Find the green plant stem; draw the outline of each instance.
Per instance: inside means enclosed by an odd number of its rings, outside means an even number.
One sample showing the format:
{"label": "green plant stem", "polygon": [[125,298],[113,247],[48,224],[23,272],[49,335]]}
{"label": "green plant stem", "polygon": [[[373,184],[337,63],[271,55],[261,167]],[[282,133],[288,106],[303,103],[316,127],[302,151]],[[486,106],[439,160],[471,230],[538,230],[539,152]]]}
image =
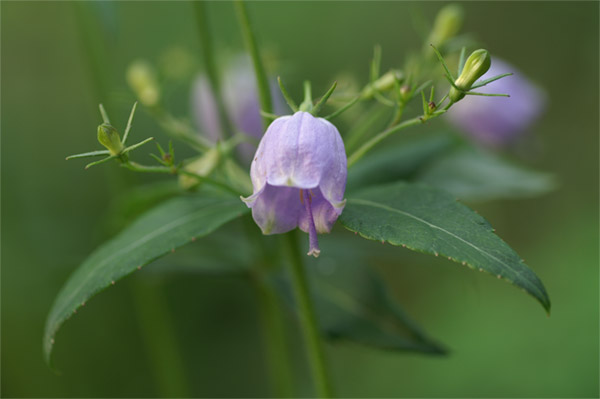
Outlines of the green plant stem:
{"label": "green plant stem", "polygon": [[105,103],[107,108],[111,109],[111,103],[108,92],[110,77],[110,69],[104,60],[111,58],[106,53],[106,48],[102,34],[102,29],[98,26],[97,22],[89,9],[90,5],[83,2],[73,2],[73,7],[76,14],[75,20],[78,28],[82,52],[83,52],[92,83],[92,90],[95,103]]}
{"label": "green plant stem", "polygon": [[[245,2],[241,0],[236,0],[235,6],[239,22],[246,47],[251,57],[253,65],[258,88],[260,109],[268,113],[273,113],[271,94],[267,75],[259,51],[254,33],[249,19]],[[270,124],[270,118],[263,116],[264,128]]]}
{"label": "green plant stem", "polygon": [[293,393],[292,373],[290,367],[291,363],[288,356],[288,351],[287,342],[282,314],[282,310],[277,296],[272,286],[260,275],[255,275],[253,279],[259,306],[259,312],[262,323],[262,328],[268,361],[267,365],[271,379],[273,388],[273,393],[275,397],[291,397]]}
{"label": "green plant stem", "polygon": [[400,102],[397,107],[393,117],[389,125],[388,126],[389,129],[399,123],[402,118],[406,103],[404,102]]}
{"label": "green plant stem", "polygon": [[318,396],[322,398],[332,398],[332,389],[326,364],[324,350],[319,332],[318,325],[312,301],[310,296],[308,284],[302,260],[302,255],[299,250],[295,230],[285,235],[287,241],[290,258],[290,270],[292,279],[292,283],[299,315],[301,327],[306,345],[310,364]]}
{"label": "green plant stem", "polygon": [[132,292],[137,316],[143,341],[154,370],[156,386],[160,397],[189,397],[189,387],[185,374],[186,370],[176,335],[172,327],[173,323],[172,316],[165,297],[164,289],[160,283],[150,284],[144,281],[134,281]]}
{"label": "green plant stem", "polygon": [[391,135],[399,131],[408,127],[423,123],[422,117],[418,117],[411,119],[407,120],[397,125],[387,129],[381,132],[365,143],[352,154],[348,159],[348,167],[350,167],[366,154],[370,150],[379,143]]}
{"label": "green plant stem", "polygon": [[142,165],[128,160],[126,161],[122,161],[121,166],[126,168],[135,172],[148,173],[156,173],[176,175],[184,175],[196,178],[201,182],[220,188],[231,193],[239,196],[242,195],[238,190],[224,183],[218,181],[180,168],[175,166],[168,167],[166,166],[150,166]]}
{"label": "green plant stem", "polygon": [[206,6],[204,1],[195,1],[194,3],[196,18],[202,50],[203,60],[207,76],[216,102],[223,135],[224,138],[230,137],[234,132],[225,107],[220,88],[221,88],[220,81],[217,69],[215,55],[212,44],[208,24],[208,20]]}
{"label": "green plant stem", "polygon": [[253,220],[248,217],[243,220],[243,225],[249,238],[253,240],[254,247],[258,248],[259,256],[249,274],[257,296],[259,313],[267,358],[267,366],[272,386],[272,392],[275,397],[292,397],[294,392],[292,371],[286,335],[284,318],[280,300],[275,289],[266,278],[266,274],[276,266],[271,248],[267,244],[263,236],[256,234],[256,226]]}

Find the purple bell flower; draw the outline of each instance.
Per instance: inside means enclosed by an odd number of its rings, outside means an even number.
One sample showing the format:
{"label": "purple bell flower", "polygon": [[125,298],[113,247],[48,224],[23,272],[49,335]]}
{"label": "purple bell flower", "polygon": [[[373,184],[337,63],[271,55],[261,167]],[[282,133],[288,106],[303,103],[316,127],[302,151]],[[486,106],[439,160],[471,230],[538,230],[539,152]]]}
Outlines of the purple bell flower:
{"label": "purple bell flower", "polygon": [[495,97],[467,96],[459,102],[454,105],[447,115],[450,122],[462,130],[468,135],[482,144],[494,147],[498,147],[509,144],[522,135],[541,114],[545,106],[545,96],[542,90],[536,86],[514,67],[506,62],[494,58],[491,67],[487,73],[482,76],[481,80],[505,73],[512,72],[513,74],[476,90],[483,93],[500,93],[509,94],[511,97]]}
{"label": "purple bell flower", "polygon": [[251,165],[250,173],[253,185],[253,195],[247,198],[242,198],[251,209],[254,220],[265,234],[278,234],[287,232],[297,227],[309,234],[310,248],[308,254],[317,257],[320,252],[316,233],[328,233],[341,213],[345,205],[344,194],[347,176],[347,160],[343,141],[336,127],[325,119],[315,117],[308,112],[298,111],[294,115],[281,117],[272,122],[261,140]]}
{"label": "purple bell flower", "polygon": [[[225,106],[235,129],[260,140],[264,130],[261,114],[256,81],[250,60],[245,56],[238,56],[225,70],[222,80],[222,95]],[[205,75],[200,75],[195,81],[192,93],[193,112],[197,126],[212,140],[217,142],[221,137],[222,127],[219,118],[216,101],[208,79]],[[280,114],[286,112],[284,102],[275,82],[270,83],[275,113]],[[249,143],[242,143],[240,147],[240,152],[244,159],[249,161],[256,150],[256,145]]]}

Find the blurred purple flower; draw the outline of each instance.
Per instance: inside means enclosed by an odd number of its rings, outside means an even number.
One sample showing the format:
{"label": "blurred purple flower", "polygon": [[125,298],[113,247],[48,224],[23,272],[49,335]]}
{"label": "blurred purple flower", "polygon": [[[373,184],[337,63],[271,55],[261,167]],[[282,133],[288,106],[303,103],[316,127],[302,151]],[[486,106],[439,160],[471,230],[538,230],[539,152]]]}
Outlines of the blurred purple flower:
{"label": "blurred purple flower", "polygon": [[[222,94],[224,103],[235,129],[258,139],[262,137],[264,129],[260,112],[260,107],[257,88],[254,73],[249,59],[245,56],[238,56],[227,68],[222,77]],[[211,139],[215,141],[221,138],[222,127],[219,118],[216,101],[208,80],[205,75],[200,75],[194,84],[192,95],[193,112],[197,126]],[[271,84],[271,92],[275,113],[281,114],[286,112],[284,102],[274,80]],[[243,143],[240,147],[240,152],[245,159],[249,160],[257,147],[250,143]]]}
{"label": "blurred purple flower", "polygon": [[546,100],[544,92],[530,81],[519,71],[511,65],[494,57],[491,67],[487,73],[482,76],[481,80],[505,73],[511,72],[515,75],[508,76],[481,88],[474,90],[483,93],[500,93],[509,94],[511,97],[492,97],[468,96],[455,104],[447,115],[450,121],[475,140],[489,146],[501,146],[511,143],[525,132],[540,115],[545,107]]}
{"label": "blurred purple flower", "polygon": [[347,175],[347,162],[344,144],[336,127],[324,119],[314,117],[309,113],[300,111],[291,116],[284,116],[277,119],[270,125],[260,143],[251,166],[250,173],[253,185],[253,196],[243,199],[251,209],[254,220],[265,234],[280,234],[298,227],[309,234],[310,248],[308,254],[317,257],[320,252],[316,233],[328,233],[341,213],[345,205],[344,194]]}

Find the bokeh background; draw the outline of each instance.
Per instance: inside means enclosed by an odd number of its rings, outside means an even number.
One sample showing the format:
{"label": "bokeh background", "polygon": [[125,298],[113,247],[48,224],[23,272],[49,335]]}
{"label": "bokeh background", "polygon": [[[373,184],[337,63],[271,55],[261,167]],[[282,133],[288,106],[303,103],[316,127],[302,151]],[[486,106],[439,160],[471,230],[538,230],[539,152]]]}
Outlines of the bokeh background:
{"label": "bokeh background", "polygon": [[[148,269],[129,277],[92,300],[59,331],[54,357],[59,376],[43,363],[41,344],[45,318],[60,287],[85,256],[117,229],[108,216],[115,197],[128,188],[146,180],[111,165],[84,171],[81,163],[63,161],[66,155],[96,148],[95,129],[100,122],[96,103],[105,102],[118,127],[124,124],[133,98],[125,82],[126,65],[140,56],[158,64],[168,61],[174,47],[191,54],[191,68],[199,69],[199,43],[192,5],[185,2],[122,2],[81,4],[76,2],[1,2],[1,93],[2,167],[1,396],[6,397],[44,397],[265,396],[269,394],[254,294],[243,280],[233,276],[186,273],[157,274]],[[542,198],[498,201],[474,206],[543,279],[554,305],[549,319],[535,301],[507,284],[444,261],[398,249],[398,262],[374,264],[410,314],[432,335],[446,344],[451,352],[446,358],[392,353],[340,342],[326,346],[340,397],[599,397],[598,155],[599,111],[598,86],[598,2],[466,2],[464,32],[470,32],[493,53],[515,64],[548,92],[547,114],[536,124],[527,148],[514,155],[530,166],[556,174],[561,186]],[[318,94],[343,70],[364,82],[374,44],[382,44],[384,68],[401,65],[408,51],[421,48],[418,19],[431,21],[442,4],[434,2],[260,2],[247,5],[261,44],[280,67],[294,93],[299,94],[301,80],[311,78]],[[231,3],[208,3],[216,48],[232,54],[243,48]],[[298,395],[312,395],[299,337],[292,334]],[[181,116],[188,116],[190,80],[181,79],[168,95],[173,112]],[[148,113],[138,112],[132,137],[164,137]],[[176,361],[164,363],[153,342],[161,342],[160,333],[175,336]],[[143,332],[153,324],[159,335],[152,340]],[[182,258],[176,255],[161,262],[175,264]],[[289,331],[296,331],[294,317],[289,317]]]}

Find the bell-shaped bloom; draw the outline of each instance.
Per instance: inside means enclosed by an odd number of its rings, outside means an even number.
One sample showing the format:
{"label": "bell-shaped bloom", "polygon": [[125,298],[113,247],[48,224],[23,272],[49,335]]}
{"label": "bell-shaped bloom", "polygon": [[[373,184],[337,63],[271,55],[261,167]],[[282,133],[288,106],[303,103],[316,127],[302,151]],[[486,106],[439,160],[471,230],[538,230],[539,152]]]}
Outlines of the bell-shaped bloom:
{"label": "bell-shaped bloom", "polygon": [[[264,131],[261,115],[256,80],[250,61],[247,56],[237,56],[225,69],[221,80],[222,82],[221,92],[226,109],[236,130],[247,134],[259,140]],[[192,94],[193,113],[198,127],[214,142],[221,138],[222,128],[218,112],[216,100],[208,79],[205,75],[200,75],[195,81]],[[286,113],[283,99],[275,81],[270,84],[275,114]],[[256,148],[253,144],[245,143],[240,146],[240,154],[249,161]]]}
{"label": "bell-shaped bloom", "polygon": [[253,218],[264,234],[280,234],[298,227],[309,234],[310,247],[308,255],[318,256],[320,252],[316,233],[328,233],[341,213],[345,205],[344,194],[347,176],[347,160],[343,141],[336,127],[324,119],[315,117],[309,113],[300,111],[292,115],[278,118],[269,126],[259,145],[251,165],[250,173],[253,185],[253,195],[243,199],[252,210]]}
{"label": "bell-shaped bloom", "polygon": [[509,144],[522,135],[541,114],[545,106],[545,96],[542,90],[529,81],[523,74],[510,64],[494,58],[491,67],[488,72],[481,77],[482,80],[512,71],[513,75],[505,77],[486,86],[477,89],[474,91],[485,93],[500,93],[509,94],[511,97],[495,97],[467,96],[459,102],[457,102],[447,114],[449,120],[472,138],[485,145],[498,147]]}

